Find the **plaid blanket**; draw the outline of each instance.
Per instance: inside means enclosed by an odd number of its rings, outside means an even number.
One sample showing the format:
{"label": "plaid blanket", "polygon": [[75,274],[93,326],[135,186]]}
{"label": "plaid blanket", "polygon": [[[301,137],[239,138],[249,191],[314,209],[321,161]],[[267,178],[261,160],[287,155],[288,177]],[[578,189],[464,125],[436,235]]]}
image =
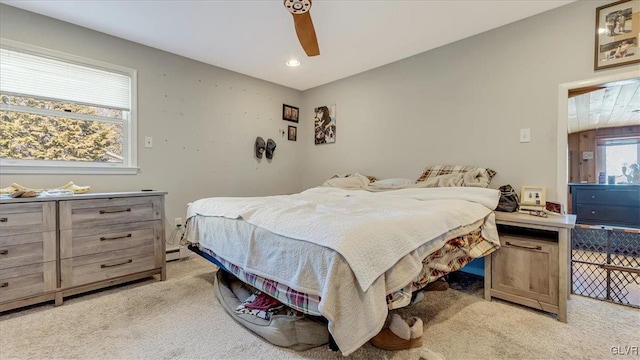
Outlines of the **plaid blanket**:
{"label": "plaid blanket", "polygon": [[[447,241],[443,247],[427,256],[422,262],[423,266],[421,273],[417,276],[413,283],[413,289],[422,289],[428,284],[449,273],[458,270],[476,258],[485,256],[496,250],[497,246],[483,238],[481,234],[483,229],[479,228],[467,234]],[[295,310],[311,315],[322,316],[318,308],[321,297],[300,292],[280,283],[245,271],[244,269],[221,258],[209,249],[199,246],[200,250],[210,255],[219,261],[228,270],[240,280],[269,295]]]}
{"label": "plaid blanket", "polygon": [[228,270],[240,280],[252,286],[278,300],[282,303],[298,311],[311,315],[322,316],[318,308],[321,297],[302,293],[292,289],[287,286],[275,281],[267,279],[245,271],[244,269],[221,258],[212,251],[199,245],[200,250],[210,255],[220,262]]}

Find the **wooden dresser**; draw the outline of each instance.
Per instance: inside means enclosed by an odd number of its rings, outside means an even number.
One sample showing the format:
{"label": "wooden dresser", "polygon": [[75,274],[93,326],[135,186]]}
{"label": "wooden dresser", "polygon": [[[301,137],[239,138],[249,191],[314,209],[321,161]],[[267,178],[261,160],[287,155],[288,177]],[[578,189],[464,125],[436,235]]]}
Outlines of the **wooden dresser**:
{"label": "wooden dresser", "polygon": [[571,193],[572,212],[577,215],[577,223],[593,225],[604,225],[640,228],[640,184],[569,184]]}
{"label": "wooden dresser", "polygon": [[164,191],[80,194],[70,196],[17,199],[5,198],[0,199],[0,312],[11,309],[54,299],[57,306],[62,304],[64,297],[159,274],[162,281],[166,279],[164,219]]}

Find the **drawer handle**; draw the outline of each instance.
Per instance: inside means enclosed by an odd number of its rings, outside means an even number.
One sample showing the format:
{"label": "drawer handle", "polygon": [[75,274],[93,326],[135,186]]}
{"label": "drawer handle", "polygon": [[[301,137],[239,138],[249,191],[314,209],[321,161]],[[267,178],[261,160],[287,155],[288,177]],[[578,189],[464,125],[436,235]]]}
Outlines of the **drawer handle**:
{"label": "drawer handle", "polygon": [[509,246],[521,248],[533,250],[542,250],[542,247],[540,246],[534,246],[516,245],[511,243],[507,241],[507,242],[504,243],[508,246]]}
{"label": "drawer handle", "polygon": [[594,195],[592,195],[591,198],[594,199],[597,197]]}
{"label": "drawer handle", "polygon": [[0,255],[6,255],[8,254],[8,250],[4,249],[6,250],[0,250]]}
{"label": "drawer handle", "polygon": [[131,210],[131,208],[128,208],[124,210],[100,210],[99,214],[108,214],[124,212],[130,212]]}
{"label": "drawer handle", "polygon": [[0,217],[0,222],[8,222],[8,218],[6,217],[2,217],[1,219]]}
{"label": "drawer handle", "polygon": [[593,215],[597,214],[596,213],[596,211],[592,210],[591,213]]}
{"label": "drawer handle", "polygon": [[106,265],[108,264],[103,264],[102,263],[101,268],[107,268],[119,266],[131,263],[134,261],[131,259],[130,259],[126,261],[121,263],[112,264]]}
{"label": "drawer handle", "polygon": [[0,288],[8,287],[9,285],[9,283],[7,282],[2,283],[0,284]]}
{"label": "drawer handle", "polygon": [[102,237],[101,236],[100,241],[112,240],[115,240],[127,238],[129,238],[133,235],[130,233],[124,236],[114,237]]}

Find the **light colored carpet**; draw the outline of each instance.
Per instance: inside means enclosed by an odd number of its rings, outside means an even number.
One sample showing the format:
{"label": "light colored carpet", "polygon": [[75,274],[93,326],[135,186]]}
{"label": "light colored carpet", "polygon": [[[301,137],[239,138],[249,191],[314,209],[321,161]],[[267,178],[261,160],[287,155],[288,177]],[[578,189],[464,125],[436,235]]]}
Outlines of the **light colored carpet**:
{"label": "light colored carpet", "polygon": [[[247,331],[227,315],[217,301],[213,293],[214,266],[194,255],[190,260],[168,263],[168,281],[145,281],[71,298],[58,308],[48,304],[3,314],[0,318],[0,359],[31,359],[54,358],[83,359],[308,359],[342,359],[342,354],[330,352],[326,345],[302,353],[273,346]],[[481,288],[470,291],[451,289],[445,292],[426,293],[426,299],[415,307],[400,311],[402,316],[420,316],[425,322],[424,346],[443,355],[448,359],[586,359],[621,358],[612,354],[611,347],[640,346],[640,310],[573,295],[569,305],[569,324],[560,323],[551,315],[497,300],[489,302],[483,300]],[[353,359],[419,359],[420,349],[393,352],[381,351],[367,344],[349,357]]]}

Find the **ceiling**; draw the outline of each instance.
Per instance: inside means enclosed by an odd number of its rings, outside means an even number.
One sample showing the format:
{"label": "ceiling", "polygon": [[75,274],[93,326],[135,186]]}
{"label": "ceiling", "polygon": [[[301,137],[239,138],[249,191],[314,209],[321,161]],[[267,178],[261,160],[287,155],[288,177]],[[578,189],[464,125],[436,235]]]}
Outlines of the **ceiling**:
{"label": "ceiling", "polygon": [[571,97],[571,92],[568,104],[568,132],[573,133],[587,130],[603,128],[636,125],[640,125],[640,77],[636,79],[594,87],[583,89],[586,93],[576,96]]}
{"label": "ceiling", "polygon": [[[320,56],[308,58],[304,53],[295,34],[292,15],[284,8],[282,0],[188,1],[167,0],[161,1],[121,0],[59,0],[55,1],[29,0],[0,0],[0,2],[207,63],[213,65],[299,90],[305,90],[368,70],[570,3],[575,0],[448,0],[403,1],[399,0],[314,0],[310,11],[316,29],[320,50]],[[296,68],[286,67],[285,62],[291,58],[298,58],[302,64]]]}

